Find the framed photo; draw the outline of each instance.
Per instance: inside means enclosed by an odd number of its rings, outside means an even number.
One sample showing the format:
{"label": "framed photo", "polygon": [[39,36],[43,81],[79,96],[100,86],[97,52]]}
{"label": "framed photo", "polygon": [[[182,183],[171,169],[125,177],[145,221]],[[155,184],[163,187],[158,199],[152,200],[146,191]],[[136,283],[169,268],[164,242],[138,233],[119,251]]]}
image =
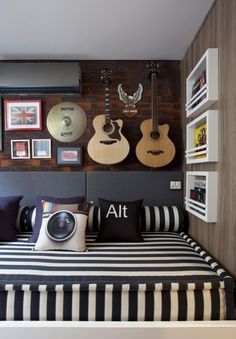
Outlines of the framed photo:
{"label": "framed photo", "polygon": [[5,130],[42,130],[42,104],[41,100],[4,100],[4,108],[5,126]]}
{"label": "framed photo", "polygon": [[23,139],[19,140],[11,140],[11,158],[14,159],[29,159],[30,157],[30,141],[27,139]]}
{"label": "framed photo", "polygon": [[57,164],[60,165],[80,166],[82,165],[82,146],[79,146],[75,147],[58,147],[57,150]]}
{"label": "framed photo", "polygon": [[0,94],[0,151],[3,151],[3,141],[2,126],[2,99]]}
{"label": "framed photo", "polygon": [[32,158],[51,158],[51,139],[32,139]]}

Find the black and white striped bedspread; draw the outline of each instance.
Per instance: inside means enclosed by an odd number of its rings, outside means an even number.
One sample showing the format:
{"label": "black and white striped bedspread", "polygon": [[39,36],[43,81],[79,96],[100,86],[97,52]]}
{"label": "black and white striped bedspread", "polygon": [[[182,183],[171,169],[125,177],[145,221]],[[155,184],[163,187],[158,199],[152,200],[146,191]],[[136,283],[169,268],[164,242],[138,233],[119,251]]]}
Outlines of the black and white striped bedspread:
{"label": "black and white striped bedspread", "polygon": [[32,250],[34,244],[26,243],[27,239],[24,234],[19,235],[18,241],[10,243],[0,243],[0,320],[187,320],[232,319],[233,315],[233,280],[214,260],[184,233],[179,234],[169,232],[149,233],[143,233],[144,241],[139,243],[95,243],[96,235],[91,233],[87,235],[87,243],[88,251],[83,253],[50,251],[40,252]]}

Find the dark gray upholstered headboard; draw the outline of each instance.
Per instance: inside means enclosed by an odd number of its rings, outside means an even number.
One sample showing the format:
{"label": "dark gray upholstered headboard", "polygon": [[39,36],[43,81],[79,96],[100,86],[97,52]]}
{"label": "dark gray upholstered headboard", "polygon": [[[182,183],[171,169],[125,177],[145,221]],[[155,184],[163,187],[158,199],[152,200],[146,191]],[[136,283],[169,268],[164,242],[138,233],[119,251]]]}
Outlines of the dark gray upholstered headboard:
{"label": "dark gray upholstered headboard", "polygon": [[182,207],[182,190],[170,190],[170,180],[175,181],[182,180],[182,172],[169,171],[167,172],[149,172],[145,171],[139,172],[140,171],[115,172],[109,171],[111,172],[87,172],[87,196],[89,201],[91,200],[97,203],[97,197],[114,200],[133,200],[143,198],[146,205],[174,205]]}
{"label": "dark gray upholstered headboard", "polygon": [[170,181],[182,180],[183,175],[182,172],[170,171],[141,171],[130,171],[124,172],[112,171],[80,172],[14,172],[0,172],[0,196],[15,195],[21,194],[25,196],[22,201],[22,205],[35,205],[37,195],[49,195],[57,197],[65,197],[79,195],[85,195],[88,201],[93,201],[97,204],[97,197],[108,199],[121,200],[131,200],[143,198],[146,205],[174,205],[182,207],[182,190],[169,190]]}
{"label": "dark gray upholstered headboard", "polygon": [[37,195],[48,195],[58,197],[66,197],[80,195],[85,195],[86,189],[86,174],[82,172],[17,172],[0,172],[0,196],[16,195],[25,195],[21,203],[23,205],[35,205]]}

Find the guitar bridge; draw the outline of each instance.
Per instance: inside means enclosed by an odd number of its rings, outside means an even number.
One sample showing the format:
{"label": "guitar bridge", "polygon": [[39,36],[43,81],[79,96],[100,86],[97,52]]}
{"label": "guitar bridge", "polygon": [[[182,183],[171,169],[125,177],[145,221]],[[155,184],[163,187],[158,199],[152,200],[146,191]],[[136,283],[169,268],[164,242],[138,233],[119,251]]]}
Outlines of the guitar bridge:
{"label": "guitar bridge", "polygon": [[164,151],[160,150],[150,150],[148,151],[147,152],[147,153],[151,153],[153,155],[158,155],[164,153]]}
{"label": "guitar bridge", "polygon": [[101,140],[100,143],[106,145],[111,145],[117,142],[117,140]]}

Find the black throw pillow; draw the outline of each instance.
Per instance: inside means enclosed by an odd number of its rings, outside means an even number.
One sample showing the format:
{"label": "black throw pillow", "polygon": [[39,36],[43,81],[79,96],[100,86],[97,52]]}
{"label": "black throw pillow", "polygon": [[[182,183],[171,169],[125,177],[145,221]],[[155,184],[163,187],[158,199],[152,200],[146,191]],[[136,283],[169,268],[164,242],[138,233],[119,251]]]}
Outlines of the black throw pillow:
{"label": "black throw pillow", "polygon": [[99,202],[101,214],[101,225],[97,240],[99,242],[138,242],[143,240],[140,233],[140,218],[141,208],[143,200],[131,201],[112,201],[101,199],[99,199]]}
{"label": "black throw pillow", "polygon": [[19,206],[20,200],[24,197],[22,196],[10,196],[6,197],[0,197],[0,241],[12,241],[16,239],[17,232],[16,227],[16,222]]}

